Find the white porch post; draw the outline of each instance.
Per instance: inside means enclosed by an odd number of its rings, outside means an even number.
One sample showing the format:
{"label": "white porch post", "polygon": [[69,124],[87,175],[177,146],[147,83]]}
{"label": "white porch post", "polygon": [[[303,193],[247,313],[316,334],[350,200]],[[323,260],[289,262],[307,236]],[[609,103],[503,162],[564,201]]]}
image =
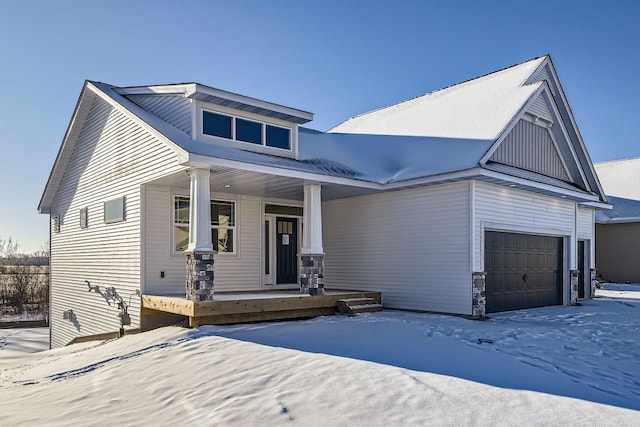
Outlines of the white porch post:
{"label": "white porch post", "polygon": [[192,169],[190,173],[190,197],[189,230],[189,242],[185,252],[187,259],[186,298],[193,301],[211,301],[213,297],[214,273],[213,265],[214,261],[214,252],[211,237],[210,188],[210,169]]}
{"label": "white porch post", "polygon": [[304,184],[303,232],[301,255],[301,274],[300,279],[301,293],[307,293],[313,295],[322,295],[324,292],[324,255],[322,239],[321,185],[317,184]]}
{"label": "white porch post", "polygon": [[202,251],[209,252],[213,251],[211,236],[210,190],[210,171],[207,169],[194,169],[190,171],[190,207],[189,230],[189,243],[186,252],[198,252]]}

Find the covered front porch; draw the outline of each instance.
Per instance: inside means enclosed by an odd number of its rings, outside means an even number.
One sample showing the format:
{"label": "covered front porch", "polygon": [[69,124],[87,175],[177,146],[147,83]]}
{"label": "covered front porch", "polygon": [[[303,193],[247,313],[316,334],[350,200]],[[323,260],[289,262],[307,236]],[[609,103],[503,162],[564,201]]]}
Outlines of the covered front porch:
{"label": "covered front porch", "polygon": [[174,319],[181,317],[187,319],[190,328],[208,324],[220,325],[227,324],[307,318],[325,315],[332,315],[338,312],[353,314],[369,311],[379,311],[382,307],[382,296],[380,292],[370,292],[335,290],[325,290],[323,295],[302,294],[295,290],[283,291],[225,292],[214,293],[210,301],[194,301],[178,296],[142,295],[141,317],[146,325],[152,325],[155,319],[167,318],[166,314],[172,314]]}

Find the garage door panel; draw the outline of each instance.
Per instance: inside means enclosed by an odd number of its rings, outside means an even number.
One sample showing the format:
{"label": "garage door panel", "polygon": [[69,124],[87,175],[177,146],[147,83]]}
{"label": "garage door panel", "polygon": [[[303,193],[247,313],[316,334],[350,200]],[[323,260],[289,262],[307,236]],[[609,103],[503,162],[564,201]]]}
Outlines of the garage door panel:
{"label": "garage door panel", "polygon": [[487,312],[494,312],[562,304],[562,270],[563,264],[562,247],[562,238],[558,237],[487,231],[485,235],[485,269],[487,273],[486,282]]}

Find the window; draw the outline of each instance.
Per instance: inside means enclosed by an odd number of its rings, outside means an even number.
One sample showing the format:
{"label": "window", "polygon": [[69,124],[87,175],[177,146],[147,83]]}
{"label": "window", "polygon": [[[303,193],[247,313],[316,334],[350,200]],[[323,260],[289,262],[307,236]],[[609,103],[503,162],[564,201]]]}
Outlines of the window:
{"label": "window", "polygon": [[270,125],[266,125],[266,145],[272,147],[284,149],[290,149],[290,130],[285,128],[278,127]]}
{"label": "window", "polygon": [[203,111],[203,133],[209,135],[232,139],[232,117],[207,111]]}
{"label": "window", "polygon": [[289,128],[277,126],[243,118],[203,110],[202,120],[203,118],[202,130],[203,134],[267,147],[287,150],[291,150],[291,131]]}
{"label": "window", "polygon": [[88,208],[86,207],[81,209],[80,210],[80,229],[84,229],[88,228]]}
{"label": "window", "polygon": [[125,217],[125,198],[123,195],[122,197],[104,202],[104,223],[110,223],[124,221]]}
{"label": "window", "polygon": [[262,124],[257,122],[236,118],[236,140],[257,144],[262,144]]}
{"label": "window", "polygon": [[[235,222],[235,202],[229,201],[211,200],[211,231],[213,246],[214,250],[224,253],[231,253],[235,252],[234,244],[236,223]],[[190,203],[189,197],[183,196],[176,196],[174,200],[174,233],[175,251],[182,251],[186,250],[189,240],[189,225]]]}
{"label": "window", "polygon": [[53,232],[56,233],[60,233],[60,216],[57,214],[53,215],[52,216],[52,220],[53,226],[52,224]]}

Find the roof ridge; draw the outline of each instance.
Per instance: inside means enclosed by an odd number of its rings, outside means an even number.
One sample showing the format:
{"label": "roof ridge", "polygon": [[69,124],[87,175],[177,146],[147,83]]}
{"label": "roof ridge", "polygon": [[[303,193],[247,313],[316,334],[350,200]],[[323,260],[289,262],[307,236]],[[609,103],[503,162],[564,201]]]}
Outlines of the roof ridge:
{"label": "roof ridge", "polygon": [[640,156],[635,156],[637,157],[632,157],[620,159],[610,160],[594,163],[594,165],[598,165],[612,163],[623,162],[633,160],[640,160]]}
{"label": "roof ridge", "polygon": [[549,57],[549,53],[541,56],[534,57],[509,66],[472,78],[437,89],[406,99],[381,107],[359,114],[355,115],[340,123],[330,128],[327,132],[329,132],[333,129],[347,122],[360,117],[373,113],[405,103],[443,91],[454,87],[463,85],[473,81],[479,80],[505,71],[542,58]]}

